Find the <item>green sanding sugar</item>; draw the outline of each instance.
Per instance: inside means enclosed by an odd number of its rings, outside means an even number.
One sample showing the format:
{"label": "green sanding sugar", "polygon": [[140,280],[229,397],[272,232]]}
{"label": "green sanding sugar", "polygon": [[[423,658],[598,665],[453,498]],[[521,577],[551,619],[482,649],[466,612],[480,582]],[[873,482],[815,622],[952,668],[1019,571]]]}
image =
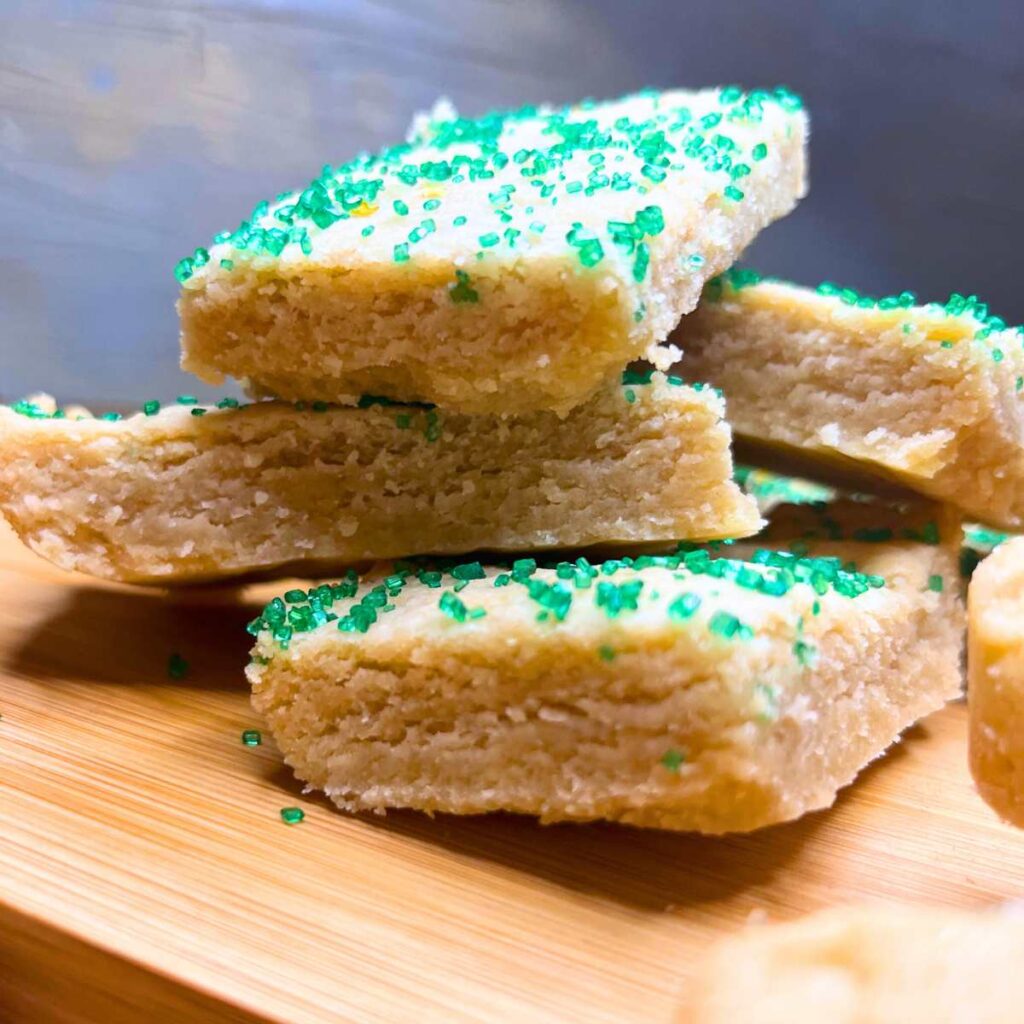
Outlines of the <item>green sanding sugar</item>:
{"label": "green sanding sugar", "polygon": [[[485,617],[485,608],[471,608],[457,595],[478,580],[496,588],[522,587],[537,609],[534,619],[553,627],[569,619],[577,602],[573,595],[591,593],[594,606],[612,621],[640,609],[642,595],[647,606],[673,623],[688,623],[707,599],[689,590],[666,593],[662,586],[644,592],[644,580],[635,576],[618,580],[612,577],[657,568],[668,570],[680,582],[703,576],[770,598],[783,597],[796,587],[808,587],[815,598],[830,593],[849,600],[886,585],[883,577],[865,574],[837,558],[810,555],[807,541],[794,542],[792,552],[758,548],[744,559],[726,557],[730,542],[682,543],[673,554],[626,556],[593,564],[584,557],[547,564],[541,576],[536,558],[518,558],[504,570],[488,570],[479,561],[467,562],[418,560],[396,564],[394,572],[382,579],[363,581],[352,570],[336,584],[322,584],[307,591],[296,588],[269,602],[247,629],[253,635],[267,634],[280,650],[288,650],[296,637],[328,625],[348,634],[365,634],[387,613],[397,609],[411,581],[429,589],[443,590],[437,603],[441,614],[459,624]],[[711,609],[706,628],[726,640],[749,640],[754,630],[722,607]],[[810,538],[820,533],[827,540],[843,539],[841,532],[822,510],[822,530],[807,532]],[[939,533],[935,522],[911,531],[916,539],[935,544]],[[802,640],[793,650],[799,660],[811,659],[813,649]],[[814,614],[820,613],[820,602],[814,601]]]}
{"label": "green sanding sugar", "polygon": [[174,652],[169,655],[167,665],[167,673],[168,677],[174,680],[180,680],[186,677],[189,671],[189,664],[179,653]]}
{"label": "green sanding sugar", "polygon": [[449,286],[449,296],[454,303],[479,303],[479,293],[471,286],[469,273],[461,270],[455,270],[456,284]]}
{"label": "green sanding sugar", "polygon": [[304,812],[301,808],[295,807],[288,807],[280,809],[280,815],[281,819],[285,824],[294,825],[302,822],[306,816]]}
{"label": "green sanding sugar", "polygon": [[[636,195],[634,235],[629,253],[635,279],[644,280],[651,255],[640,239],[657,235],[664,227],[660,206],[645,201],[668,177],[691,181],[696,173],[720,177],[723,194],[732,202],[743,202],[745,193],[732,182],[744,180],[767,154],[765,112],[771,106],[790,113],[801,108],[801,99],[786,88],[747,91],[730,87],[692,101],[701,107],[695,111],[671,95],[646,90],[629,98],[630,104],[613,110],[611,105],[587,101],[574,107],[542,108],[531,106],[488,113],[478,118],[452,117],[426,121],[409,141],[323,169],[305,188],[280,194],[273,203],[259,202],[237,229],[220,232],[213,241],[227,252],[219,265],[230,272],[241,261],[281,257],[287,249],[311,257],[315,235],[338,225],[358,247],[372,235],[375,218],[387,225],[410,215],[410,202],[423,196],[422,208],[429,213],[460,203],[462,190],[484,186],[489,203],[481,212],[474,199],[472,219],[458,211],[450,223],[457,228],[471,222],[482,249],[520,246],[525,233],[538,241],[545,224],[544,211],[570,201],[579,212],[581,229],[572,245],[583,268],[594,268],[606,258],[610,245],[622,245],[622,230],[609,228],[602,217],[604,192]],[[175,278],[184,285],[211,260],[209,249],[200,247],[175,265]],[[392,258],[401,264],[413,257],[404,246],[420,241],[437,228],[429,218],[411,230],[407,241],[395,245]]]}
{"label": "green sanding sugar", "polygon": [[672,772],[678,773],[681,767],[685,762],[686,758],[684,752],[673,747],[664,753],[660,760],[660,764],[668,770]]}
{"label": "green sanding sugar", "polygon": [[262,735],[260,731],[255,729],[247,729],[242,732],[241,739],[243,745],[250,747],[260,746],[262,743]]}

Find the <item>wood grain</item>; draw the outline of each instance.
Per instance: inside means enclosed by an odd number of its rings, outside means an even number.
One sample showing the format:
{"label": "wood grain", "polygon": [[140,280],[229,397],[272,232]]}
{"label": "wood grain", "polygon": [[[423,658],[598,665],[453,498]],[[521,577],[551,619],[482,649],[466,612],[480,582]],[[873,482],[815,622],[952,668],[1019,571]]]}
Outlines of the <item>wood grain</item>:
{"label": "wood grain", "polygon": [[[963,708],[953,706],[914,729],[894,752],[870,768],[832,811],[745,837],[710,839],[598,825],[543,827],[521,818],[345,817],[315,797],[304,797],[269,742],[254,750],[240,744],[241,730],[257,726],[241,675],[248,639],[241,626],[267,592],[206,590],[180,597],[99,585],[52,570],[0,531],[0,1015],[2,1021],[361,1021],[667,1021],[694,954],[754,913],[782,919],[829,904],[866,898],[972,907],[1024,895],[1024,836],[998,823],[972,791],[966,768]],[[182,683],[166,678],[169,652],[181,651],[193,668]],[[278,809],[296,803],[307,811],[297,827],[281,823]]]}

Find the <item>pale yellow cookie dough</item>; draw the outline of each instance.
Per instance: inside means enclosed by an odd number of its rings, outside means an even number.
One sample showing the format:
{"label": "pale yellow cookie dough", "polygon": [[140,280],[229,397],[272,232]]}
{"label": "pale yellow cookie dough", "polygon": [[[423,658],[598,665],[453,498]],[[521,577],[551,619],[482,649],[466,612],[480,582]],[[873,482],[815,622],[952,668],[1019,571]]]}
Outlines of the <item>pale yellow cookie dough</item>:
{"label": "pale yellow cookie dough", "polygon": [[864,906],[826,909],[791,923],[751,926],[717,944],[694,968],[674,1024],[1012,1024],[1024,1019],[1024,917],[1014,910],[975,912],[939,908]]}
{"label": "pale yellow cookie dough", "polygon": [[259,206],[243,225],[180,263],[183,367],[208,382],[220,382],[225,375],[247,380],[253,393],[308,400],[349,401],[364,392],[426,402],[465,413],[567,411],[613,380],[627,363],[649,351],[653,356],[682,315],[695,307],[705,280],[730,266],[763,227],[789,212],[805,190],[807,117],[792,92],[724,90],[644,92],[615,101],[558,108],[533,108],[470,119],[453,115],[418,120],[412,142],[326,170],[311,185]]}
{"label": "pale yellow cookie dough", "polygon": [[974,519],[1010,530],[1024,525],[1024,340],[1019,329],[1010,329],[978,302],[954,295],[946,305],[915,305],[909,293],[875,302],[829,284],[815,290],[732,271],[710,284],[696,313],[684,318],[672,339],[683,349],[682,372],[688,379],[707,380],[725,391],[736,436],[766,451],[779,450],[845,476],[848,486],[883,479],[954,504]]}
{"label": "pale yellow cookie dough", "polygon": [[1024,828],[1024,538],[1012,538],[999,546],[976,568],[969,587],[968,608],[968,645],[970,733],[970,768],[980,795],[1002,818]]}
{"label": "pale yellow cookie dough", "polygon": [[319,575],[357,561],[423,553],[534,549],[607,543],[749,535],[761,525],[755,504],[731,480],[730,432],[717,394],[648,374],[631,374],[561,420],[551,412],[509,418],[460,416],[423,408],[375,404],[362,408],[296,406],[276,401],[223,409],[178,405],[120,420],[53,418],[37,404],[0,409],[0,509],[28,545],[61,567],[124,581],[170,584],[276,570]]}
{"label": "pale yellow cookie dough", "polygon": [[[531,559],[503,568],[470,563],[432,573],[403,567],[276,599],[249,628],[258,637],[248,671],[255,704],[298,777],[348,811],[402,808],[465,814],[502,810],[535,815],[545,821],[609,819],[638,825],[719,833],[754,829],[822,808],[909,725],[959,695],[963,613],[955,580],[960,524],[931,506],[893,522],[866,508],[786,511],[773,526],[766,548],[754,541],[594,565],[584,561],[537,569]],[[892,541],[818,540],[819,535],[848,538],[879,529],[896,529]]]}

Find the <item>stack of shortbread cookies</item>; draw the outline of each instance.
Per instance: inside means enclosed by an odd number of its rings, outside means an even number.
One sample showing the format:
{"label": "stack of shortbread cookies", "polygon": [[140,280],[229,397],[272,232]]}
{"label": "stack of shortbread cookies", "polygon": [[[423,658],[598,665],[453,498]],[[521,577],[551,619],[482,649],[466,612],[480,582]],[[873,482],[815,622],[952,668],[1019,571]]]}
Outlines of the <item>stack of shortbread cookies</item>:
{"label": "stack of shortbread cookies", "polygon": [[[909,725],[960,694],[964,615],[959,572],[962,515],[1007,529],[1024,523],[1020,337],[971,298],[918,307],[908,293],[877,301],[829,284],[810,291],[732,268],[745,247],[805,193],[807,116],[792,92],[730,89],[641,93],[619,101],[461,117],[443,108],[417,119],[407,142],[323,171],[305,189],[284,193],[178,265],[184,367],[208,383],[236,377],[255,400],[148,402],[138,414],[93,416],[40,396],[0,409],[0,508],[26,543],[58,565],[110,579],[167,586],[269,574],[306,576],[313,585],[282,592],[251,625],[253,698],[298,777],[347,809],[530,813],[548,821],[604,818],[657,827],[718,832],[753,829],[823,807]],[[734,478],[732,429],[762,463],[787,459],[885,498],[846,500],[821,485],[781,489],[761,506]]]}

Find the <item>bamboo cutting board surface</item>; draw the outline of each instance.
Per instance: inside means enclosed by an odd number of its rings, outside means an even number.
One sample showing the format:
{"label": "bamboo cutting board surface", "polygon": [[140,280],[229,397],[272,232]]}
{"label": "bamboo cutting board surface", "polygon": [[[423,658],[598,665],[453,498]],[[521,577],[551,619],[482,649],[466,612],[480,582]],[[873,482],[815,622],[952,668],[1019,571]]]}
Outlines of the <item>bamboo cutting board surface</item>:
{"label": "bamboo cutting board surface", "polygon": [[[102,585],[51,569],[0,530],[0,1021],[22,1021],[396,1021],[667,1022],[692,960],[712,940],[757,915],[780,920],[836,902],[869,899],[974,907],[1024,895],[1024,836],[998,823],[971,789],[965,763],[965,709],[953,705],[911,731],[901,745],[865,773],[832,810],[746,837],[712,839],[603,825],[546,827],[512,816],[431,819],[410,813],[349,818],[301,792],[269,740],[253,749],[241,744],[241,730],[257,727],[241,672],[249,641],[242,627],[269,590],[208,591],[176,596]],[[167,658],[177,650],[192,668],[180,683],[167,678]],[[305,822],[288,827],[278,812],[291,804],[305,809]]]}

